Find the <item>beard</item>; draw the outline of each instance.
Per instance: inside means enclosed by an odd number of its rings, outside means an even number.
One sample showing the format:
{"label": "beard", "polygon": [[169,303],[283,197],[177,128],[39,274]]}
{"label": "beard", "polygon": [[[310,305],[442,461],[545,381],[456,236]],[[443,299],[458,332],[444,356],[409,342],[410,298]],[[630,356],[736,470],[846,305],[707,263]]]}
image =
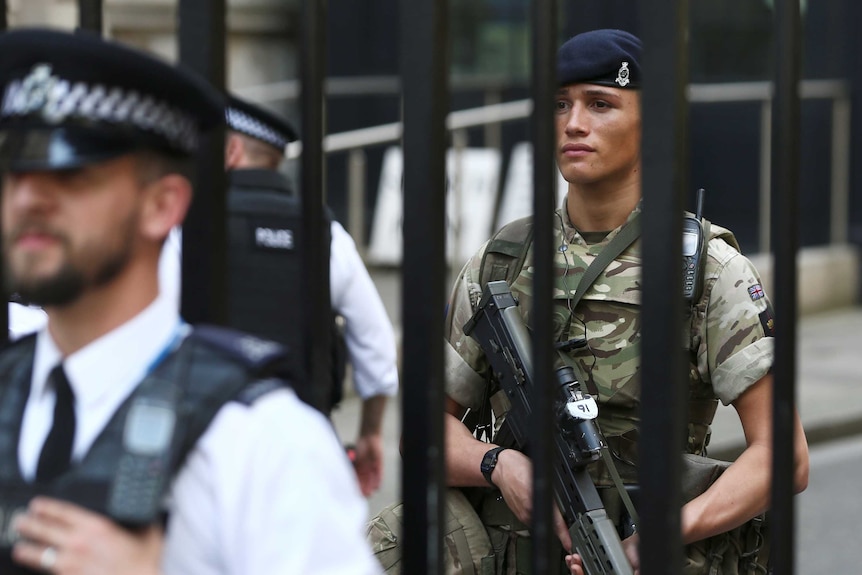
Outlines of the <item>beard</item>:
{"label": "beard", "polygon": [[39,277],[31,277],[26,272],[27,264],[15,266],[11,261],[8,246],[4,260],[4,275],[7,293],[15,294],[26,303],[42,306],[62,307],[73,303],[89,288],[95,288],[108,284],[126,268],[132,256],[134,235],[131,221],[127,221],[125,225],[121,225],[114,241],[93,242],[76,253],[66,236],[59,236],[66,257],[59,269],[49,276]]}

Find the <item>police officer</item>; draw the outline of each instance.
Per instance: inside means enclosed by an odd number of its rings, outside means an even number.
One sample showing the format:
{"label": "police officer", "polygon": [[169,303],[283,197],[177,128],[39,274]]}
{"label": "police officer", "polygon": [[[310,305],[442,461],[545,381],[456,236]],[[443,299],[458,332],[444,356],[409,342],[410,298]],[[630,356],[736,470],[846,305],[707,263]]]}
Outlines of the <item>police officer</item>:
{"label": "police officer", "polygon": [[223,98],[194,74],[93,35],[22,29],[0,34],[0,172],[4,172],[2,204],[3,253],[9,290],[47,310],[48,326],[0,352],[0,521],[0,573],[146,573],[205,574],[377,572],[361,534],[366,509],[347,460],[324,417],[302,404],[279,376],[285,356],[277,344],[217,327],[191,327],[181,321],[174,301],[158,295],[157,266],[164,239],[186,214],[193,193],[185,171],[201,133],[223,122]]}
{"label": "police officer", "polygon": [[[298,196],[285,176],[279,172],[287,144],[298,139],[291,125],[273,112],[230,94],[224,115],[229,130],[224,154],[230,185],[228,203],[231,262],[229,271],[231,284],[230,324],[299,348],[302,342],[298,307],[300,261],[295,239],[303,236],[300,228],[301,208]],[[344,338],[351,366],[354,387],[362,402],[360,426],[353,453],[353,462],[363,495],[369,496],[379,488],[383,472],[382,422],[387,400],[398,392],[396,344],[392,326],[382,301],[352,239],[339,222],[331,221],[330,272],[330,298],[333,312],[343,319],[344,334],[333,334],[337,338]],[[164,290],[179,295],[180,243],[176,237],[166,246],[162,261],[162,285]],[[343,386],[344,369],[334,369],[334,386]],[[261,238],[260,230],[268,234]]]}
{"label": "police officer", "polygon": [[[631,242],[603,271],[574,308],[569,305],[582,274],[597,256],[641,211],[641,167],[640,40],[619,30],[597,30],[570,38],[558,51],[559,89],[555,98],[557,164],[568,185],[568,194],[556,214],[555,335],[559,341],[583,337],[589,345],[569,352],[565,361],[576,368],[586,389],[599,398],[599,421],[625,484],[637,482],[640,329],[639,318],[641,258],[638,241]],[[696,303],[690,346],[692,414],[688,451],[702,454],[717,399],[736,408],[748,447],[716,482],[682,508],[682,540],[689,545],[737,527],[765,510],[769,500],[773,339],[771,312],[754,266],[733,247],[732,235],[714,225],[706,254],[702,296]],[[484,283],[490,280],[493,256],[493,245],[486,244],[465,266],[456,281],[450,298],[446,327],[447,381],[446,454],[449,483],[454,486],[486,486],[494,489],[485,500],[506,503],[487,530],[508,558],[523,550],[518,535],[529,523],[532,492],[530,459],[518,450],[478,441],[460,419],[467,407],[478,411],[489,405],[499,418],[508,409],[500,391],[489,386],[488,365],[478,344],[461,329],[474,312]],[[528,222],[516,221],[503,228],[499,236],[521,244],[527,260],[507,278],[519,301],[519,312],[527,317],[532,303]],[[799,492],[807,485],[808,462],[807,445],[797,416],[796,424],[794,485]],[[638,566],[636,533],[623,542],[632,566]],[[554,528],[567,551],[571,543],[560,515],[556,514]],[[597,485],[608,485],[608,472],[598,463],[591,469]],[[582,572],[578,557],[569,555],[566,562],[573,573]]]}

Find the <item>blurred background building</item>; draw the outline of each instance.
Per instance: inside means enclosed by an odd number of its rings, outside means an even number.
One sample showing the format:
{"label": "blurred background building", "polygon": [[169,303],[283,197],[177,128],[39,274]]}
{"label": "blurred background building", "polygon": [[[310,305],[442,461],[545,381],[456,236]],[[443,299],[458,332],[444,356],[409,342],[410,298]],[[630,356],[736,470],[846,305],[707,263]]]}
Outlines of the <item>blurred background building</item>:
{"label": "blurred background building", "polygon": [[[707,189],[705,216],[733,229],[747,253],[770,251],[769,207],[770,111],[773,7],[771,0],[725,0],[690,3],[690,207],[697,187]],[[820,280],[846,286],[840,297],[859,298],[858,246],[862,243],[862,44],[856,29],[862,17],[859,0],[802,1],[804,41],[800,163],[801,247],[839,256],[824,260]],[[327,133],[347,136],[332,143],[326,171],[328,202],[364,250],[370,266],[397,267],[399,254],[380,254],[373,241],[400,232],[398,208],[384,205],[386,184],[400,186],[399,166],[383,166],[387,149],[397,145],[398,131],[370,132],[366,129],[395,124],[400,117],[398,0],[330,0],[328,4],[328,66]],[[529,96],[529,0],[450,0],[451,110],[478,110],[489,105],[481,119],[471,115],[466,128],[453,132],[454,148],[494,150],[494,162],[465,156],[452,162],[450,188],[462,196],[449,221],[463,248],[452,257],[454,268],[475,248],[473,237],[486,237],[504,222],[506,194],[522,191],[529,156],[516,152],[528,138],[526,112],[505,116],[492,105],[522,101]],[[300,0],[228,0],[227,87],[290,117],[301,130],[298,111]],[[174,59],[177,53],[175,0],[104,0],[104,34]],[[562,4],[560,40],[587,29],[612,26],[638,33],[639,13],[648,3],[628,0],[568,0]],[[32,24],[72,27],[77,20],[76,0],[8,0],[10,27]],[[490,179],[469,179],[471,166],[474,172],[497,171]],[[491,213],[477,225],[464,214]],[[800,291],[825,288],[803,283]],[[850,273],[844,280],[829,273]],[[470,225],[483,227],[468,234]]]}

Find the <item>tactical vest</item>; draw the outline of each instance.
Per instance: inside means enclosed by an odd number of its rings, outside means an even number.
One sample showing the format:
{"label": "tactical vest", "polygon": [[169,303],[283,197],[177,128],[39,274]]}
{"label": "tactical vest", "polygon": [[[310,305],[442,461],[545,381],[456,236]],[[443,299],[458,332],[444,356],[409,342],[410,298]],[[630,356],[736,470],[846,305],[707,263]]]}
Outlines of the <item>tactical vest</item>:
{"label": "tactical vest", "polygon": [[[303,273],[301,255],[304,238],[301,203],[298,195],[291,193],[286,179],[276,172],[268,170],[238,170],[230,172],[231,186],[228,197],[228,326],[283,344],[290,350],[297,394],[306,402],[317,406],[309,377],[304,377],[306,367],[302,360],[307,356],[302,326],[304,305],[301,300],[300,281]],[[346,348],[342,331],[333,315],[331,336],[332,350],[331,381],[313,383],[328,386],[328,405],[321,406],[326,414],[341,400],[346,363]],[[326,239],[331,237],[328,224],[325,230]],[[327,213],[327,225],[332,217]]]}
{"label": "tactical vest", "polygon": [[[276,378],[286,371],[286,355],[278,344],[222,328],[203,326],[197,328],[140,383],[114,414],[81,461],[51,482],[32,483],[25,481],[18,465],[18,447],[24,410],[30,392],[32,368],[36,337],[29,336],[7,348],[0,357],[0,448],[0,561],[0,573],[7,575],[28,575],[33,572],[11,562],[11,547],[16,537],[12,525],[16,516],[24,511],[33,496],[44,495],[70,501],[108,517],[126,528],[135,529],[165,520],[164,498],[172,480],[184,463],[186,457],[222,406],[231,401],[250,404],[263,395],[286,385],[285,380]],[[151,443],[158,437],[165,439],[160,449]]]}

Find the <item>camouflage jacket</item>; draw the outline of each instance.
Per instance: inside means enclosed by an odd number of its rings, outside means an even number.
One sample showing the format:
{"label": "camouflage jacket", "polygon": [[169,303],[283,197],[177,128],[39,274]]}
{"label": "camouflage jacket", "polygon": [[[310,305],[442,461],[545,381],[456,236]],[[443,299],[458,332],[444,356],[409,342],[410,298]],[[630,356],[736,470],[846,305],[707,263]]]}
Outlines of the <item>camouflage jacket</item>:
{"label": "camouflage jacket", "polygon": [[[612,231],[603,241],[590,245],[585,242],[562,209],[557,211],[560,224],[554,244],[567,246],[555,254],[554,326],[559,340],[584,336],[589,345],[569,353],[567,359],[583,377],[582,385],[599,400],[599,424],[617,460],[624,481],[635,483],[640,399],[640,329],[641,269],[640,240],[634,242],[599,275],[574,311],[567,305],[584,271],[621,228]],[[712,224],[706,257],[703,295],[694,308],[686,329],[685,340],[689,345],[691,418],[689,425],[688,452],[702,453],[709,438],[709,427],[719,399],[727,405],[767,373],[773,362],[773,316],[755,267],[724,239],[736,244],[729,231]],[[507,398],[489,384],[487,361],[478,343],[463,333],[463,325],[474,313],[482,288],[478,280],[487,243],[463,266],[450,296],[445,329],[447,394],[460,405],[477,410],[489,401],[499,424],[508,408]],[[532,246],[519,273],[510,286],[520,302],[519,310],[529,326],[532,303]],[[597,466],[594,479],[603,484],[608,480],[601,466]],[[526,225],[522,220],[507,226]]]}

